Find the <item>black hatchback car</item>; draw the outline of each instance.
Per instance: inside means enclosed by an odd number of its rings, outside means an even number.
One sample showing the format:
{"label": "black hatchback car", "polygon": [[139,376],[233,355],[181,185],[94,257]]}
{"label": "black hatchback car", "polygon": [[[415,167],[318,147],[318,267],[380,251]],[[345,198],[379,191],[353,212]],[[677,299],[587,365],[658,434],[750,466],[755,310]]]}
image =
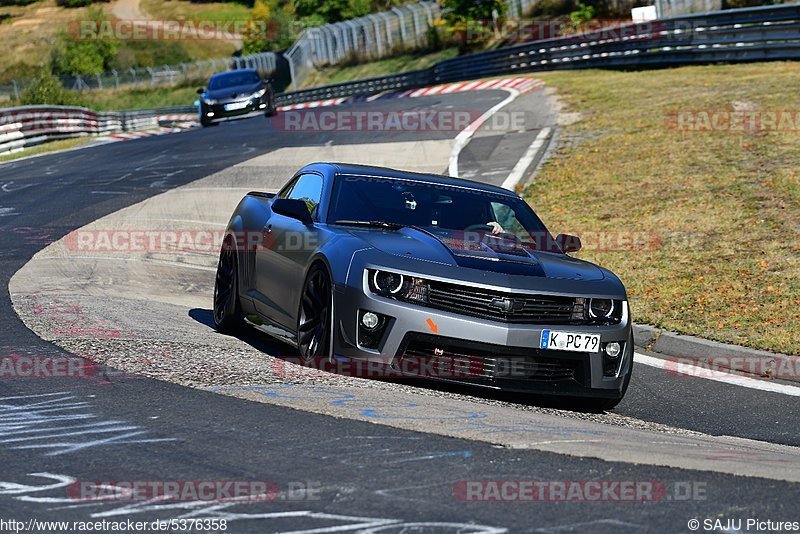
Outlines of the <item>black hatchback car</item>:
{"label": "black hatchback car", "polygon": [[203,126],[209,126],[218,119],[242,115],[262,110],[266,116],[274,116],[277,111],[275,105],[274,92],[267,80],[262,79],[255,69],[240,69],[214,74],[210,79],[207,88],[200,88],[196,91],[200,96],[200,121]]}

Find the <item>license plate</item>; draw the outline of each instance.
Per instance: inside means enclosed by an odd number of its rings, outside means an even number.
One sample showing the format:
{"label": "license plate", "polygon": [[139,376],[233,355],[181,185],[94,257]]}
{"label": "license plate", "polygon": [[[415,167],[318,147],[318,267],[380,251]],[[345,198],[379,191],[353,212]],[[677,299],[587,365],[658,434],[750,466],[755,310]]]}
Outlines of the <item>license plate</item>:
{"label": "license plate", "polygon": [[579,352],[595,352],[599,351],[600,345],[600,334],[593,334],[544,330],[541,332],[540,344],[540,348],[550,350],[559,350]]}
{"label": "license plate", "polygon": [[237,102],[226,104],[224,105],[224,109],[227,111],[238,110],[247,107],[248,103],[248,102],[244,101],[246,102]]}

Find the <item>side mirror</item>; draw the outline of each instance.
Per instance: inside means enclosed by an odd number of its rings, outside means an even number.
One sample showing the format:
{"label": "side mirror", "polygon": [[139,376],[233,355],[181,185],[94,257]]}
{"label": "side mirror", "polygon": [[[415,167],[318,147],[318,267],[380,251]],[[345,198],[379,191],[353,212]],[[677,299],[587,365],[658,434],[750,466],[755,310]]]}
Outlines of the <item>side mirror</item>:
{"label": "side mirror", "polygon": [[204,93],[205,92],[205,88],[201,87],[197,89],[196,93],[199,95]]}
{"label": "side mirror", "polygon": [[559,234],[556,238],[556,242],[561,249],[565,253],[576,252],[583,248],[579,237],[577,236],[566,234]]}
{"label": "side mirror", "polygon": [[271,208],[273,212],[282,215],[299,220],[302,223],[307,226],[313,225],[313,221],[307,205],[303,200],[295,199],[276,198],[272,203]]}

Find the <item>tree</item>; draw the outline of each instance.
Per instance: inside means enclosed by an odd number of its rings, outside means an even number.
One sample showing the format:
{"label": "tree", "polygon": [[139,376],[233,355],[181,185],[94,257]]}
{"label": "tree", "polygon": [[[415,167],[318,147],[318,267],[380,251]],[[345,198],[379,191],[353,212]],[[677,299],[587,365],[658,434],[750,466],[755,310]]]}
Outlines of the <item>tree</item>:
{"label": "tree", "polygon": [[[51,54],[51,67],[54,74],[61,75],[80,75],[101,73],[109,69],[118,49],[119,43],[114,39],[98,36],[81,38],[73,36],[63,30],[58,36]],[[87,16],[87,20],[93,21],[97,28],[101,28],[109,22],[101,9],[91,9]]]}
{"label": "tree", "polygon": [[64,89],[59,79],[55,76],[46,68],[40,70],[39,74],[33,79],[31,85],[24,90],[20,98],[21,105],[35,105],[39,104],[56,105],[80,105],[81,103],[78,96],[75,92]]}
{"label": "tree", "polygon": [[329,23],[360,17],[371,13],[379,9],[372,0],[294,0],[294,6],[297,14],[300,19],[316,16]]}
{"label": "tree", "polygon": [[275,51],[287,48],[294,42],[294,36],[292,30],[292,17],[274,0],[256,0],[251,12],[250,19],[244,32],[243,39],[243,54],[249,54],[270,51]]}
{"label": "tree", "polygon": [[449,24],[464,23],[468,23],[476,21],[491,21],[495,15],[502,16],[505,8],[505,3],[501,0],[443,0],[442,5],[446,12],[445,18]]}

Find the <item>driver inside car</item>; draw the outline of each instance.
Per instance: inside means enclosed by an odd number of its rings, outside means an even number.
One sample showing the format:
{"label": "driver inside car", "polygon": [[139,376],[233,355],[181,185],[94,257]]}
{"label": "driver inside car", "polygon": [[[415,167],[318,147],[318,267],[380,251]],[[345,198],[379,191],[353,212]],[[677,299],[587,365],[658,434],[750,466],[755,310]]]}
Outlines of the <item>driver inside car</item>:
{"label": "driver inside car", "polygon": [[489,227],[491,235],[497,235],[505,232],[503,226],[494,219],[490,206],[486,203],[464,203],[456,207],[454,203],[446,207],[448,209],[436,210],[438,228],[445,228],[455,230],[463,230],[474,229],[481,226]]}

